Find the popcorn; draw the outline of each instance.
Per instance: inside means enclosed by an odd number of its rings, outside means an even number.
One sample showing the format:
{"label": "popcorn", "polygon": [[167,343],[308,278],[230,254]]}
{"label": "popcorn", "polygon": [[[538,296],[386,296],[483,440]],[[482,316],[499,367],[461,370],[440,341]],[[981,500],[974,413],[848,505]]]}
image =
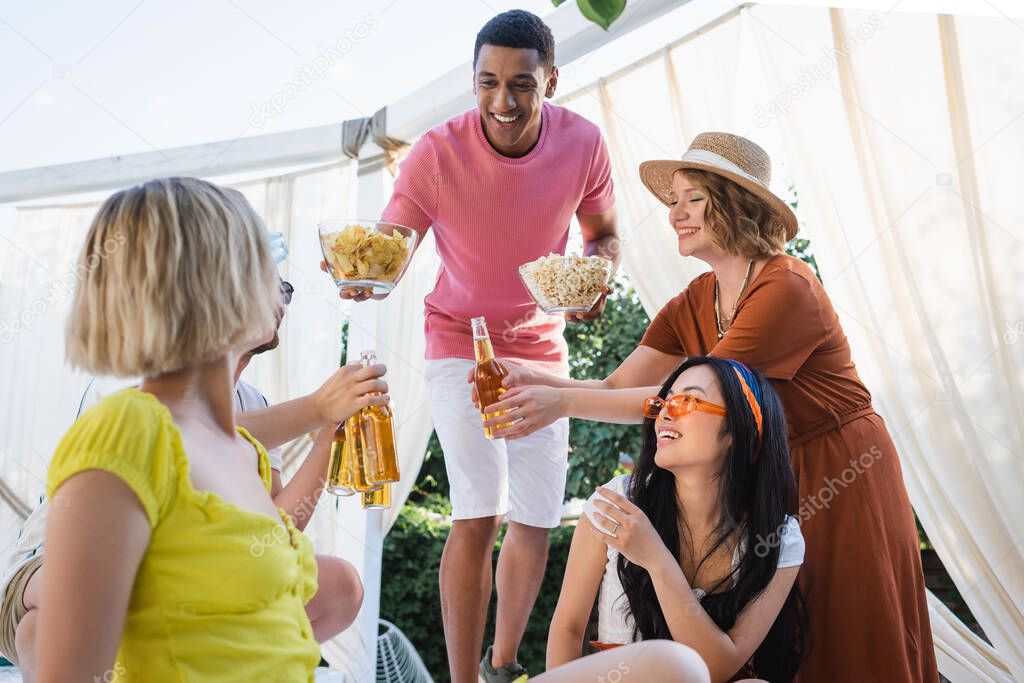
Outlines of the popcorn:
{"label": "popcorn", "polygon": [[589,311],[602,294],[611,274],[612,261],[598,256],[562,256],[552,253],[520,266],[520,273],[530,293],[545,312],[564,311]]}
{"label": "popcorn", "polygon": [[325,234],[321,238],[325,252],[333,277],[339,280],[369,280],[385,282],[394,282],[400,274],[409,252],[408,239],[397,231],[390,235],[359,224],[349,224],[339,231]]}

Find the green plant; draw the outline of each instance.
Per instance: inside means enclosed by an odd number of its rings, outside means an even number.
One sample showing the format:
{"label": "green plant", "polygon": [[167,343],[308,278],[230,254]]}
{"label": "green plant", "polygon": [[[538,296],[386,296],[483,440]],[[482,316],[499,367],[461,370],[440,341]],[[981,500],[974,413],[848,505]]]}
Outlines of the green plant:
{"label": "green plant", "polygon": [[[610,26],[622,13],[626,5],[626,0],[577,0],[577,5],[582,15],[602,28],[607,31]],[[566,0],[552,0],[552,4],[557,7],[563,4]]]}
{"label": "green plant", "polygon": [[[406,505],[388,536],[384,539],[383,564],[386,580],[382,582],[380,616],[395,623],[413,643],[428,669],[437,681],[448,681],[448,667],[440,609],[437,578],[441,556],[450,525],[446,518],[419,505]],[[560,590],[574,526],[561,526],[551,531],[547,570],[519,652],[519,661],[535,675],[544,670],[547,633]],[[492,595],[484,641],[489,644],[493,639],[496,597]],[[504,530],[493,548],[495,562],[503,539]],[[432,496],[426,498],[429,504],[443,506],[443,499]]]}
{"label": "green plant", "polygon": [[410,495],[409,502],[419,504],[433,496],[445,498],[449,497],[449,484],[443,458],[443,452],[436,433],[432,431],[428,441],[423,462],[419,471],[416,482]]}
{"label": "green plant", "polygon": [[[623,275],[615,280],[615,290],[608,298],[604,312],[600,318],[584,324],[571,324],[567,326],[565,335],[569,348],[570,374],[577,379],[603,379],[612,373],[627,356],[638,346],[650,322],[635,291]],[[571,420],[570,432],[569,467],[566,488],[566,499],[589,497],[596,487],[610,480],[619,466],[620,457],[624,455],[632,457],[641,450],[642,436],[640,429],[633,425],[619,425],[581,420]]]}

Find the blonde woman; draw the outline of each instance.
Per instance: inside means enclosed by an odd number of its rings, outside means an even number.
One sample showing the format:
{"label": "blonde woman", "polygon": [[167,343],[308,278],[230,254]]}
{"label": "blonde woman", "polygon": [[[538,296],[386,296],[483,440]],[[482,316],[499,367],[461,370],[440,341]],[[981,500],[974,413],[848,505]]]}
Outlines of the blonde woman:
{"label": "blonde woman", "polygon": [[[52,505],[46,525],[47,570],[44,574],[36,644],[49,654],[38,658],[38,681],[111,680],[311,681],[320,655],[304,606],[317,590],[316,567],[311,545],[270,498],[270,466],[265,448],[235,423],[232,395],[233,377],[240,355],[271,338],[282,294],[260,219],[240,194],[194,178],[167,178],[118,192],[102,204],[79,257],[87,272],[77,291],[67,330],[67,354],[71,364],[97,374],[145,376],[139,388],[115,393],[82,416],[64,436],[51,462],[46,488]],[[387,391],[384,381],[370,380],[353,386],[352,410],[387,399],[365,394]]]}

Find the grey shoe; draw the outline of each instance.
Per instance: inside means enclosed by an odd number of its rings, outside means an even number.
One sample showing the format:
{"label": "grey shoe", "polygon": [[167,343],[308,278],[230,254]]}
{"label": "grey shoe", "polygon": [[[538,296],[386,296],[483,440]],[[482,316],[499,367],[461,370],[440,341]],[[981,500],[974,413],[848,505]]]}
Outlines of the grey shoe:
{"label": "grey shoe", "polygon": [[517,661],[496,669],[491,664],[493,646],[489,646],[483,658],[480,663],[479,672],[479,678],[482,683],[522,683],[526,681],[528,677],[526,669],[521,665]]}

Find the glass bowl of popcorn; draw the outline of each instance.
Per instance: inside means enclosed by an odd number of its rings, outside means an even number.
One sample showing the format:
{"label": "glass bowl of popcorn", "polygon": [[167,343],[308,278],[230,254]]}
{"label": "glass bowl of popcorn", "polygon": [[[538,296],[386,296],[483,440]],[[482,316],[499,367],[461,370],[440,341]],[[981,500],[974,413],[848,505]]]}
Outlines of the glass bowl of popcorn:
{"label": "glass bowl of popcorn", "polygon": [[411,260],[418,234],[414,229],[388,222],[358,219],[337,219],[318,223],[319,239],[324,259],[330,275],[339,289],[378,295],[389,293],[398,283]]}
{"label": "glass bowl of popcorn", "polygon": [[600,299],[612,275],[612,261],[598,256],[563,256],[552,253],[520,266],[519,273],[526,288],[539,307],[546,313],[589,312]]}

